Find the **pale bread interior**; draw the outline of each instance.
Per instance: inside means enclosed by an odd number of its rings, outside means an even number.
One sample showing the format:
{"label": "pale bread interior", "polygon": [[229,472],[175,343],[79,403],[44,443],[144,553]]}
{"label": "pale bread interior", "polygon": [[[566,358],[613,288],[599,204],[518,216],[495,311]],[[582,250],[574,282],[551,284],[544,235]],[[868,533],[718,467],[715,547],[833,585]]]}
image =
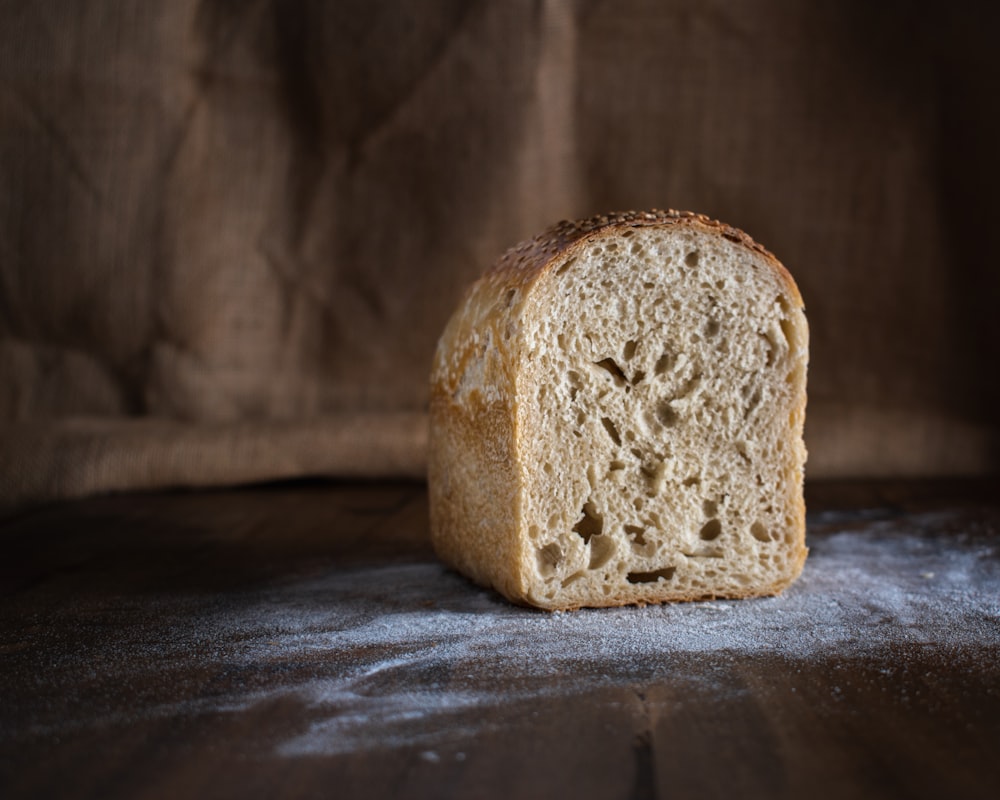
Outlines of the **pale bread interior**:
{"label": "pale bread interior", "polygon": [[557,608],[714,597],[738,597],[779,592],[797,576],[805,556],[802,481],[808,329],[794,285],[766,257],[721,236],[689,228],[637,227],[585,242],[556,262],[526,296],[518,322],[526,356],[518,371],[517,445],[522,481],[519,527],[523,581],[529,601],[542,607]]}

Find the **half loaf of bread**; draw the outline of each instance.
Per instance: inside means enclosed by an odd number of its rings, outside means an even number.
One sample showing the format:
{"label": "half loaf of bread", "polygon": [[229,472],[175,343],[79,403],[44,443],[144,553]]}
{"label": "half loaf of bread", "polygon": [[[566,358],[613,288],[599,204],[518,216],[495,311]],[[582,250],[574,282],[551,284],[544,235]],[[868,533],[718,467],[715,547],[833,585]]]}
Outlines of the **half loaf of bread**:
{"label": "half loaf of bread", "polygon": [[471,289],[443,332],[433,364],[429,464],[431,524],[434,547],[445,563],[516,602],[554,609],[776,594],[799,575],[806,558],[803,479],[808,330],[800,294],[791,276],[775,257],[739,230],[691,213],[653,211],[602,216],[575,223],[564,222],[508,252]]}

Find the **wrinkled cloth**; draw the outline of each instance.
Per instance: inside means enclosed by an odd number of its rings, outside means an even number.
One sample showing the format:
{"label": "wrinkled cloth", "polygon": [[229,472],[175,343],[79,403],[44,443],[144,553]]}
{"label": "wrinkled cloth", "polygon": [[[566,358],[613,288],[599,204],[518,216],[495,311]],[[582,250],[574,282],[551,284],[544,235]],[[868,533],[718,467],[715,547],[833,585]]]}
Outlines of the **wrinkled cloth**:
{"label": "wrinkled cloth", "polygon": [[436,339],[466,286],[506,248],[561,219],[629,208],[671,207],[700,211],[747,230],[788,265],[805,297],[812,335],[807,426],[808,476],[984,474],[1000,466],[997,424],[1000,278],[990,234],[998,213],[1000,121],[991,98],[999,75],[992,37],[1000,13],[987,4],[723,2],[669,0],[407,3],[193,0],[0,3],[0,502],[14,504],[111,490],[221,484],[305,475],[422,476],[429,366]]}

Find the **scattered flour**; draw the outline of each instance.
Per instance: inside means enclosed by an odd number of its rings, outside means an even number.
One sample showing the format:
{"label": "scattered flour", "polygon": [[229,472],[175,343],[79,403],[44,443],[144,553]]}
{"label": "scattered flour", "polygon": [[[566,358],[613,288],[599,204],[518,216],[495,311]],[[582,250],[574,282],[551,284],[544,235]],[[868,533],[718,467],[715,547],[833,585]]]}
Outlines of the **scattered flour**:
{"label": "scattered flour", "polygon": [[[138,715],[161,717],[243,713],[266,702],[294,702],[301,711],[302,727],[267,746],[281,756],[337,755],[372,748],[417,747],[425,761],[436,763],[442,745],[461,741],[500,723],[494,711],[502,705],[527,705],[540,695],[583,696],[603,686],[646,686],[664,678],[719,690],[717,668],[745,658],[772,658],[782,665],[828,657],[868,658],[906,647],[981,649],[1000,655],[1000,539],[993,530],[968,534],[957,516],[927,514],[869,523],[854,531],[830,525],[809,540],[812,551],[801,579],[780,598],[552,613],[514,607],[432,562],[337,570],[307,579],[290,579],[253,591],[125,598],[113,614],[118,628],[110,638],[81,635],[79,648],[39,673],[37,685],[58,698],[60,676],[92,671],[94,696],[50,702],[49,713],[22,697],[0,728],[0,739],[16,735],[60,735],[102,725],[126,725]],[[163,687],[136,707],[120,698],[129,678],[144,670],[146,684]],[[197,693],[177,683],[204,666],[205,673],[231,677]]]}

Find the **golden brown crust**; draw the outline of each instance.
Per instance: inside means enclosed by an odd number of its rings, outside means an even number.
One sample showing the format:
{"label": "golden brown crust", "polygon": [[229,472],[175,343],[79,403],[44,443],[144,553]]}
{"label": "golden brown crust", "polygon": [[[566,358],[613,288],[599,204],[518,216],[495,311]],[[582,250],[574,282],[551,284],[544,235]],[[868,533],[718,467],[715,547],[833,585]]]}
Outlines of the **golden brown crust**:
{"label": "golden brown crust", "polygon": [[486,274],[540,274],[546,266],[554,263],[559,255],[571,246],[600,232],[609,233],[618,228],[672,225],[691,227],[719,235],[760,255],[783,277],[799,306],[803,304],[796,284],[788,271],[772,253],[743,231],[702,214],[686,211],[653,209],[645,212],[627,211],[596,215],[580,221],[562,220],[532,239],[521,243],[507,251]]}
{"label": "golden brown crust", "polygon": [[[523,345],[518,335],[518,320],[526,295],[537,280],[566,264],[576,250],[597,238],[616,235],[623,227],[678,226],[718,235],[753,252],[772,268],[800,309],[804,304],[793,278],[775,256],[741,230],[693,212],[652,210],[599,215],[578,222],[562,221],[534,238],[511,248],[472,286],[443,333],[435,357],[431,380],[431,428],[429,458],[429,482],[433,545],[441,560],[485,586],[495,588],[512,602],[555,610],[574,610],[582,604],[553,603],[531,596],[522,574],[528,561],[518,528],[521,491],[526,472],[520,462],[516,383]],[[796,501],[793,542],[794,566],[784,577],[770,586],[753,588],[745,592],[675,594],[667,599],[652,586],[646,591],[602,597],[601,606],[642,605],[666,602],[777,595],[800,574],[808,551],[805,546],[805,510],[800,491]],[[805,397],[796,409],[797,419],[804,420]]]}
{"label": "golden brown crust", "polygon": [[435,550],[445,563],[512,599],[526,596],[519,579],[520,546],[516,526],[519,513],[519,492],[513,388],[514,370],[517,363],[516,342],[508,327],[513,305],[509,292],[518,285],[507,276],[486,275],[471,287],[458,311],[451,318],[439,342],[432,372],[430,411],[431,431],[428,455],[431,525]]}

